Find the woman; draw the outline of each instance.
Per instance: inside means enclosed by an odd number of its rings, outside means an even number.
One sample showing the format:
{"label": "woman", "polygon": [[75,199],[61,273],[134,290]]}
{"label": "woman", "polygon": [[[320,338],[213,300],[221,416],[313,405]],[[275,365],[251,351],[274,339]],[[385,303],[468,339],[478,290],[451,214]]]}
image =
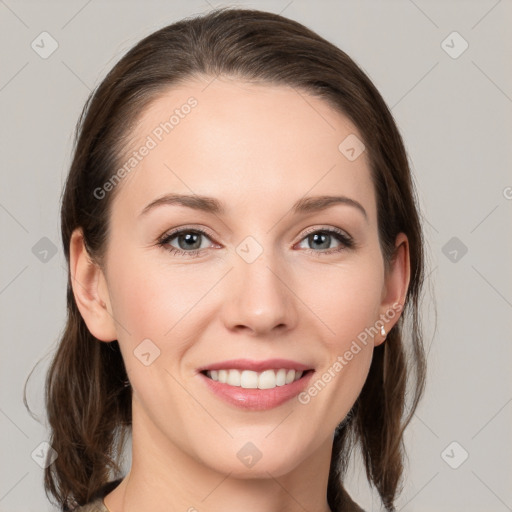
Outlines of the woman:
{"label": "woman", "polygon": [[[69,268],[67,325],[47,377],[46,403],[51,430],[50,443],[59,456],[45,471],[45,487],[64,510],[123,512],[177,510],[306,510],[319,512],[361,510],[342,485],[352,447],[360,447],[369,482],[376,487],[386,509],[393,511],[403,475],[403,434],[424,389],[425,364],[418,310],[423,276],[423,242],[413,185],[402,139],[387,107],[371,81],[344,52],[298,23],[271,13],[235,8],[218,10],[165,27],[142,40],[120,60],[88,100],[77,129],[74,156],[62,200],[62,239]],[[118,461],[128,432],[132,438],[132,462],[129,474],[122,476]],[[412,398],[406,414],[405,392]]]}

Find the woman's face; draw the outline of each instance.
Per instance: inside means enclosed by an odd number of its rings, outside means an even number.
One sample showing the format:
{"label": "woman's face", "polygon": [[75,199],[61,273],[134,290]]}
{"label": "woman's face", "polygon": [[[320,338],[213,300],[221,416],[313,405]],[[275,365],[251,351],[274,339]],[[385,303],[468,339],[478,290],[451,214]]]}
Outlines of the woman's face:
{"label": "woman's face", "polygon": [[[383,319],[387,332],[398,318],[395,300],[403,296],[405,273],[386,278],[378,236],[376,200],[367,157],[354,124],[322,100],[292,88],[216,79],[211,82],[195,81],[170,90],[154,101],[139,119],[118,180],[104,188],[119,187],[111,209],[111,230],[105,262],[105,300],[133,389],[133,438],[158,464],[167,465],[170,454],[222,472],[240,476],[283,475],[305,463],[310,467],[330,454],[333,432],[354,404],[367,377],[374,347],[385,339],[379,331]],[[229,379],[227,383],[215,382],[200,370],[217,369],[213,376]],[[294,377],[293,369],[304,370],[301,380],[283,384]],[[343,197],[338,201],[316,201],[323,196]]]}

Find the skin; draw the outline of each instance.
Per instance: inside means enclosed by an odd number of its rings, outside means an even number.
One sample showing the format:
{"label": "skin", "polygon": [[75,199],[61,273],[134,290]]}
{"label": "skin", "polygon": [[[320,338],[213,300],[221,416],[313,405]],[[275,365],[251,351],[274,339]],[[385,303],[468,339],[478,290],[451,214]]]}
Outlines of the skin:
{"label": "skin", "polygon": [[[103,500],[111,512],[187,510],[235,512],[329,511],[326,494],[333,433],[357,399],[368,373],[374,347],[386,340],[379,332],[307,405],[293,399],[274,409],[256,412],[239,409],[212,395],[196,372],[197,367],[242,356],[256,360],[279,357],[300,361],[317,370],[312,383],[349,349],[353,340],[397,303],[403,304],[410,276],[408,241],[402,233],[396,239],[396,257],[386,273],[378,237],[376,201],[366,153],[350,162],[337,148],[350,133],[362,138],[350,121],[320,98],[280,85],[256,85],[237,80],[204,78],[166,91],[145,110],[136,126],[131,151],[139,147],[156,126],[193,95],[199,104],[119,183],[111,214],[111,235],[102,267],[87,256],[79,228],[71,239],[71,270],[76,301],[89,330],[103,343],[118,339],[133,391],[132,467],[127,477]],[[226,215],[217,215],[174,205],[160,206],[139,217],[146,204],[170,192],[212,196],[225,203]],[[175,227],[205,228],[215,236],[200,236],[200,256],[175,255],[157,244],[158,238]],[[303,196],[344,195],[363,205],[367,218],[355,207],[341,203],[322,211],[294,216],[290,208]],[[347,249],[333,236],[320,247],[305,234],[308,227],[320,230],[336,227],[353,237],[356,247]],[[160,356],[146,367],[132,351],[147,337],[160,349]],[[264,252],[250,264],[235,252],[247,236],[253,237]],[[236,453],[250,441],[263,455],[251,469],[242,464]],[[384,325],[387,333],[399,319],[398,313]],[[176,236],[169,244],[187,251]],[[317,255],[340,248],[339,252]]]}

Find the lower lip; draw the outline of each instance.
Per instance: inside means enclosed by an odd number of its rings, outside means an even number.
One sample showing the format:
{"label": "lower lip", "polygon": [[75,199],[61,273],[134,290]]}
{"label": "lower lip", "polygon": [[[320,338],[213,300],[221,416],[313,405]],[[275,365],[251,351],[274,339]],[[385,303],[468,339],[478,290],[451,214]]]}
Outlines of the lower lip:
{"label": "lower lip", "polygon": [[232,386],[214,380],[199,372],[199,374],[211,391],[230,404],[242,409],[257,411],[268,410],[277,407],[298,395],[306,387],[314,372],[309,370],[305,375],[292,383],[270,389],[247,389],[240,387]]}

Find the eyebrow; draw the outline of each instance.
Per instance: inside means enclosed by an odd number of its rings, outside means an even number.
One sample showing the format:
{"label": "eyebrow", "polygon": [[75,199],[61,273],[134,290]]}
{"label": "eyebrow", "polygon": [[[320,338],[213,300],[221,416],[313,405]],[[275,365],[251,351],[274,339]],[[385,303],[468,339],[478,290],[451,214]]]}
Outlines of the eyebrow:
{"label": "eyebrow", "polygon": [[[178,205],[214,214],[221,215],[225,214],[226,210],[220,201],[215,198],[192,194],[194,195],[173,194],[167,194],[149,203],[142,211],[139,216],[143,216],[155,208],[162,205]],[[291,210],[296,214],[304,214],[322,211],[337,204],[343,204],[354,207],[362,213],[366,220],[368,220],[367,212],[359,202],[346,196],[333,196],[323,195],[317,196],[303,197],[294,204]]]}

